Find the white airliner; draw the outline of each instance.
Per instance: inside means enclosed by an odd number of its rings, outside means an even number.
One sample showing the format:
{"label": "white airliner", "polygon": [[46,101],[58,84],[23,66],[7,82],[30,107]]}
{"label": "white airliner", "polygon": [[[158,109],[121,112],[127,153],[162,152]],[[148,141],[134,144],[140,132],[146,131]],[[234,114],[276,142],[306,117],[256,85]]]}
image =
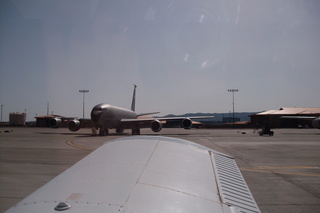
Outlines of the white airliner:
{"label": "white airliner", "polygon": [[[116,129],[116,133],[122,133],[126,129],[132,129],[132,135],[140,135],[140,128],[151,128],[155,132],[160,132],[163,126],[161,122],[168,122],[177,123],[185,129],[190,129],[192,125],[191,119],[198,119],[213,118],[214,116],[185,117],[176,117],[154,118],[149,118],[139,119],[138,117],[146,115],[155,114],[160,112],[144,113],[136,114],[135,107],[136,85],[134,85],[134,89],[131,107],[131,110],[114,106],[107,104],[99,104],[94,107],[91,112],[91,120],[95,128],[99,130],[99,135],[103,136],[109,134],[109,129]],[[71,131],[78,131],[81,125],[81,121],[86,119],[72,119],[68,121],[67,127]],[[60,126],[61,118],[55,117],[57,118],[52,118],[49,122],[50,127],[56,128]]]}
{"label": "white airliner", "polygon": [[281,116],[281,118],[286,119],[291,119],[304,120],[308,120],[312,122],[312,126],[315,128],[316,128],[320,129],[320,117],[312,116]]}
{"label": "white airliner", "polygon": [[135,136],[122,138],[106,143],[70,168],[9,209],[5,213],[52,213],[60,211],[67,213],[109,213],[113,212],[126,213],[142,213],[159,212],[174,213],[178,212],[193,213],[211,212],[216,213],[260,213],[259,209],[235,161],[232,157],[192,142],[180,139],[156,136]]}

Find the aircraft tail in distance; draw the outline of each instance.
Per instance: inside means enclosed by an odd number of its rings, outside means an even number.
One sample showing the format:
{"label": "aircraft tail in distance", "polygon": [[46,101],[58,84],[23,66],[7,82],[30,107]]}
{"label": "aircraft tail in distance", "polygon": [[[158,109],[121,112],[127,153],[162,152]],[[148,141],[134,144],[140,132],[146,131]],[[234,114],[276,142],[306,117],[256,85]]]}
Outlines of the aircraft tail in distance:
{"label": "aircraft tail in distance", "polygon": [[131,108],[132,111],[135,111],[135,105],[136,91],[136,87],[137,87],[134,83],[134,88],[132,101]]}

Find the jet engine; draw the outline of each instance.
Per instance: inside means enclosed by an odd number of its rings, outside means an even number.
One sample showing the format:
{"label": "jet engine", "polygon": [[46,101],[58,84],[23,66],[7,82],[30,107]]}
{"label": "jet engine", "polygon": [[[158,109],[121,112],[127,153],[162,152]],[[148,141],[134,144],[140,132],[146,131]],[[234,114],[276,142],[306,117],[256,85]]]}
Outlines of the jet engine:
{"label": "jet engine", "polygon": [[186,118],[182,120],[181,125],[184,129],[190,129],[192,126],[192,121],[188,118]]}
{"label": "jet engine", "polygon": [[159,120],[155,120],[153,121],[152,121],[150,126],[153,132],[157,132],[161,131],[163,125],[162,124]]}
{"label": "jet engine", "polygon": [[72,120],[70,120],[67,125],[68,129],[71,131],[78,131],[80,128],[80,121],[76,119]]}
{"label": "jet engine", "polygon": [[54,128],[59,128],[61,123],[61,119],[57,117],[53,118],[52,117],[49,121],[49,127]]}
{"label": "jet engine", "polygon": [[320,129],[320,118],[317,118],[313,120],[312,123],[313,127]]}

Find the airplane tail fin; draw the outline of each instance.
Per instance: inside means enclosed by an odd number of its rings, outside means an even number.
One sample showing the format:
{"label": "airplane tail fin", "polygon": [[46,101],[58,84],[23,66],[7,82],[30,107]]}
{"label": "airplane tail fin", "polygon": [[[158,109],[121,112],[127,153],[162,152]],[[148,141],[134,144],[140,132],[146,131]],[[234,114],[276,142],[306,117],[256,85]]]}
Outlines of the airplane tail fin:
{"label": "airplane tail fin", "polygon": [[136,91],[136,87],[137,87],[134,83],[134,88],[132,101],[131,108],[132,111],[135,111],[135,105]]}

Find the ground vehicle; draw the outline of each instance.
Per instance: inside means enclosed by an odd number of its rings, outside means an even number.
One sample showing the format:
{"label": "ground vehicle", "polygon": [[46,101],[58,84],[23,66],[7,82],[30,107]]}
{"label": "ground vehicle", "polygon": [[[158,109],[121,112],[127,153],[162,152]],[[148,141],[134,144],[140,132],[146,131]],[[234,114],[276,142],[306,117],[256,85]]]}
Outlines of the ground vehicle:
{"label": "ground vehicle", "polygon": [[270,135],[268,136],[273,136],[274,134],[273,130],[272,132],[270,128],[271,127],[266,126],[265,127],[264,126],[260,132],[259,130],[259,135],[262,136],[266,134]]}

